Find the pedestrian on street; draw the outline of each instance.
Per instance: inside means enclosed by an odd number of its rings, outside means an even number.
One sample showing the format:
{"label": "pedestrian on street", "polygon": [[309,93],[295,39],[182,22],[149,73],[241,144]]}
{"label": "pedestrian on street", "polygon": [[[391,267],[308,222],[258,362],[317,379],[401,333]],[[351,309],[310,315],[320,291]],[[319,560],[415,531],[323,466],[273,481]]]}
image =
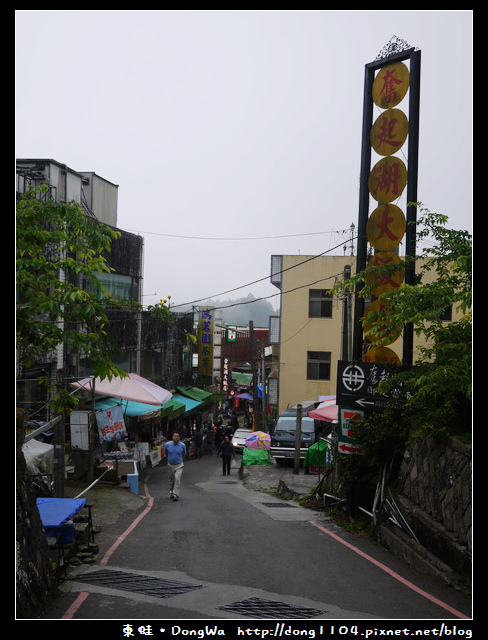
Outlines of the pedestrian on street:
{"label": "pedestrian on street", "polygon": [[222,461],[223,475],[230,475],[231,459],[235,459],[235,456],[233,446],[228,435],[225,435],[224,438],[219,447],[217,454],[222,457]]}
{"label": "pedestrian on street", "polygon": [[214,429],[214,443],[216,448],[218,449],[222,441],[223,437],[223,424],[218,424]]}
{"label": "pedestrian on street", "polygon": [[237,413],[235,409],[233,409],[230,414],[231,423],[232,429],[232,434],[234,433],[237,428],[239,428],[238,418]]}
{"label": "pedestrian on street", "polygon": [[207,428],[206,433],[206,451],[209,455],[213,455],[214,432],[213,426],[210,423]]}
{"label": "pedestrian on street", "polygon": [[194,439],[195,447],[195,455],[197,459],[202,457],[202,449],[203,435],[200,429],[200,427],[197,427],[196,432],[193,439]]}
{"label": "pedestrian on street", "polygon": [[167,442],[165,446],[165,453],[168,465],[170,489],[170,498],[174,501],[178,501],[179,498],[181,479],[184,463],[184,459],[186,455],[186,447],[184,443],[180,441],[180,434],[175,432],[172,437],[172,441]]}
{"label": "pedestrian on street", "polygon": [[230,422],[229,421],[224,430],[224,435],[228,435],[229,437],[230,440],[232,436],[234,432],[234,431]]}

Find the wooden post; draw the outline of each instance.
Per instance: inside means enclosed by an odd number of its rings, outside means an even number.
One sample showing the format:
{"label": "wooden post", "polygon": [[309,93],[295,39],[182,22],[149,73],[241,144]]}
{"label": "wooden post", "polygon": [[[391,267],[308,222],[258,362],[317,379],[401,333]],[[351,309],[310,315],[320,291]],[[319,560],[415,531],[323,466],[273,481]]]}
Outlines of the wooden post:
{"label": "wooden post", "polygon": [[296,428],[295,441],[294,471],[294,474],[299,474],[300,459],[301,437],[302,408],[302,404],[298,404],[297,407]]}

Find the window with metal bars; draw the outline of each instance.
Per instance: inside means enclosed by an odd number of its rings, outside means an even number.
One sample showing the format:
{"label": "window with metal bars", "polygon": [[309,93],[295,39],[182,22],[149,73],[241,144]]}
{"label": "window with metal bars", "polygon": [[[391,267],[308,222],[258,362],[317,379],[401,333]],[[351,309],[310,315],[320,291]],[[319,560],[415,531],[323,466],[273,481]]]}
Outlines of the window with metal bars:
{"label": "window with metal bars", "polygon": [[332,304],[333,298],[330,294],[329,290],[319,289],[309,289],[309,318],[332,318]]}
{"label": "window with metal bars", "polygon": [[312,380],[330,380],[331,358],[331,352],[315,351],[307,351],[307,379]]}

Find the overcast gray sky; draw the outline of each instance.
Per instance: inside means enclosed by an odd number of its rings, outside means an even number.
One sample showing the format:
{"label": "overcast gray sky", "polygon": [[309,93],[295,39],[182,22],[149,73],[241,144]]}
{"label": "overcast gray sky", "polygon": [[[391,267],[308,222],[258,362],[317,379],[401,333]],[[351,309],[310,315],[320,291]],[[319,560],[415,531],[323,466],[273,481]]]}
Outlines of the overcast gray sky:
{"label": "overcast gray sky", "polygon": [[[76,171],[92,171],[119,186],[118,227],[145,236],[144,305],[171,295],[175,305],[211,297],[225,299],[249,295],[264,297],[278,293],[269,282],[271,254],[318,255],[347,240],[352,222],[357,226],[363,101],[364,69],[394,36],[421,50],[420,128],[418,198],[429,210],[448,215],[450,228],[472,230],[472,61],[473,55],[472,10],[436,11],[288,11],[16,10],[16,157],[49,158],[66,164]],[[397,204],[405,211],[404,196]],[[278,297],[268,298],[276,308]],[[332,253],[343,255],[342,247]]]}

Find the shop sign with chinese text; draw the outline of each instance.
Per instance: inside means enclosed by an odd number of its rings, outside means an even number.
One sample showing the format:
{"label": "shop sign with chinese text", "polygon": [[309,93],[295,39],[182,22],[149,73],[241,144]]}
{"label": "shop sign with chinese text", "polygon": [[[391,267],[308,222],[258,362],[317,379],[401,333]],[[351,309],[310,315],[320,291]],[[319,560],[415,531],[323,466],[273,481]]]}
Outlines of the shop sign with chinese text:
{"label": "shop sign with chinese text", "polygon": [[213,370],[213,357],[214,335],[214,307],[199,307],[198,345],[198,372],[200,376],[204,376],[212,378]]}

